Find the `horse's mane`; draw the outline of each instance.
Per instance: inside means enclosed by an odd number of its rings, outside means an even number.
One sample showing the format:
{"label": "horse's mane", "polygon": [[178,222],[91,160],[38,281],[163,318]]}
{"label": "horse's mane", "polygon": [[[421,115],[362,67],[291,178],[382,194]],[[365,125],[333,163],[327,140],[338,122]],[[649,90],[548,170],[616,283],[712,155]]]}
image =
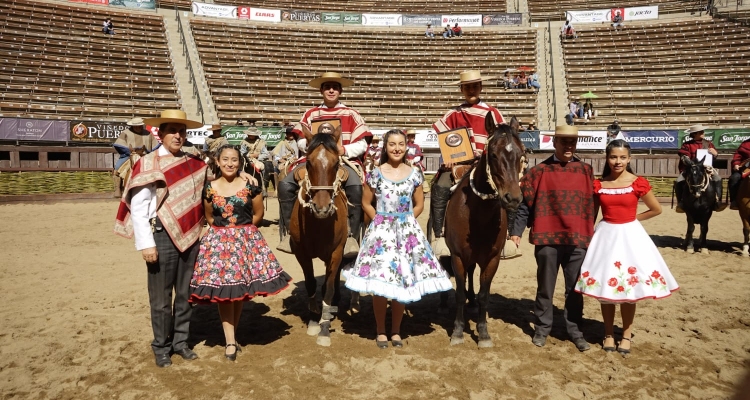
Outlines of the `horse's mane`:
{"label": "horse's mane", "polygon": [[317,134],[312,136],[311,142],[307,145],[307,155],[309,156],[312,152],[316,148],[321,145],[325,147],[328,150],[339,155],[338,144],[336,140],[333,135],[327,134]]}

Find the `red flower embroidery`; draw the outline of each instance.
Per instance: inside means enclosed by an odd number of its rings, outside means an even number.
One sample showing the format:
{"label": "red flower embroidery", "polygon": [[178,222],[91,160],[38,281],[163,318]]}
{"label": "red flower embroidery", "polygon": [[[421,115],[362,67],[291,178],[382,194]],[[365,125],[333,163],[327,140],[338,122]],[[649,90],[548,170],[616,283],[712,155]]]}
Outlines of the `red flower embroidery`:
{"label": "red flower embroidery", "polygon": [[617,267],[619,269],[621,265],[622,264],[618,261],[617,260],[614,264],[616,268]]}
{"label": "red flower embroidery", "polygon": [[587,285],[590,286],[594,285],[596,282],[597,281],[593,278],[588,278],[586,282]]}
{"label": "red flower embroidery", "polygon": [[636,273],[636,268],[633,266],[632,266],[628,268],[628,273],[632,275]]}
{"label": "red flower embroidery", "polygon": [[617,286],[618,282],[618,280],[617,279],[613,277],[614,278],[610,278],[608,282],[609,286],[613,287]]}
{"label": "red flower embroidery", "polygon": [[581,275],[585,278],[587,278],[589,276],[589,272],[587,271],[585,272]]}
{"label": "red flower embroidery", "polygon": [[655,270],[651,275],[654,279],[658,279],[661,276],[659,272]]}
{"label": "red flower embroidery", "polygon": [[652,283],[650,279],[646,281],[645,282],[646,285],[651,285],[651,283]]}
{"label": "red flower embroidery", "polygon": [[659,281],[662,285],[666,285],[666,281],[665,281],[664,277],[660,277],[659,280]]}
{"label": "red flower embroidery", "polygon": [[625,290],[623,286],[618,286],[617,289],[618,292],[623,292]]}
{"label": "red flower embroidery", "polygon": [[636,276],[631,276],[628,280],[628,284],[631,286],[635,286],[638,282],[639,284],[639,278]]}

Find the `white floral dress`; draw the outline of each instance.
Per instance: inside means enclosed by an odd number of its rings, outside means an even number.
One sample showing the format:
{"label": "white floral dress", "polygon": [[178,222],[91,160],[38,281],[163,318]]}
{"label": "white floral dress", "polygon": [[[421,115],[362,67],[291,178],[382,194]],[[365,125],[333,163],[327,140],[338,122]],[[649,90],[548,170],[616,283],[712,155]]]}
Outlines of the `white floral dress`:
{"label": "white floral dress", "polygon": [[412,196],[415,189],[423,183],[422,176],[413,169],[410,175],[401,181],[395,182],[383,177],[380,168],[375,168],[367,177],[367,182],[377,198],[376,215],[364,234],[360,251],[353,267],[343,271],[347,288],[354,291],[381,296],[404,303],[408,303],[420,300],[423,295],[452,289],[452,284],[445,270],[441,267],[415,217],[412,208]]}

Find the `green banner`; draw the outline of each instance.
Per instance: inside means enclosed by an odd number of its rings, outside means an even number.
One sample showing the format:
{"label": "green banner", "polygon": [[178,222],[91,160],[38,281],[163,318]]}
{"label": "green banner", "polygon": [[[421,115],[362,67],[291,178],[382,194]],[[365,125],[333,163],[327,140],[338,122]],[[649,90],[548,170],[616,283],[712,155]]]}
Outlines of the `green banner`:
{"label": "green banner", "polygon": [[362,25],[362,14],[342,13],[343,24],[351,24]]}
{"label": "green banner", "polygon": [[[750,138],[750,129],[744,128],[736,128],[734,129],[710,129],[705,131],[704,139],[712,142],[715,148],[722,150],[734,150],[739,147],[740,143]],[[683,131],[679,131],[679,140],[680,146],[686,141],[690,139],[688,135]]]}
{"label": "green banner", "polygon": [[321,23],[328,23],[339,24],[343,23],[343,17],[341,13],[323,12],[321,12]]}
{"label": "green banner", "polygon": [[[154,10],[156,7],[156,0],[109,0],[109,6],[117,6],[130,8],[143,9]],[[114,26],[117,27],[117,25]]]}
{"label": "green banner", "polygon": [[[285,128],[281,127],[257,127],[261,132],[261,138],[265,140],[269,149],[275,147],[280,141],[284,139],[285,133]],[[229,126],[222,128],[222,134],[228,141],[231,145],[240,145],[247,135],[243,133],[248,128],[245,126]]]}
{"label": "green banner", "polygon": [[[685,130],[680,130],[678,134],[679,136],[679,141],[678,148],[682,146],[686,141],[690,140],[689,134],[685,133]],[[704,140],[713,141],[713,130],[705,130]]]}

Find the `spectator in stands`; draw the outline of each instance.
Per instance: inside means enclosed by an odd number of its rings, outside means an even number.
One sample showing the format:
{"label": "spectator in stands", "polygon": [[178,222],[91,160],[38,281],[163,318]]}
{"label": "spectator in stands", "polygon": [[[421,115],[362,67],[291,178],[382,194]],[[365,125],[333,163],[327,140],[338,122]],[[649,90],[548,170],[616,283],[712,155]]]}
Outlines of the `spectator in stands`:
{"label": "spectator in stands", "polygon": [[427,28],[425,32],[425,36],[432,39],[433,37],[434,39],[434,31],[430,24],[428,22],[427,27]]}
{"label": "spectator in stands", "polygon": [[610,124],[607,128],[607,143],[617,138],[617,137],[620,132],[621,128],[617,119],[615,119],[612,124]]}
{"label": "spectator in stands", "polygon": [[623,18],[620,10],[616,10],[612,20],[612,25],[615,30],[617,30],[619,26],[620,27],[624,28],[623,22]]}
{"label": "spectator in stands", "polygon": [[590,99],[586,99],[586,100],[583,106],[583,117],[586,119],[590,119],[594,117],[594,110],[593,105]]}
{"label": "spectator in stands", "polygon": [[529,85],[528,82],[528,78],[526,75],[525,71],[521,71],[516,81],[517,83],[517,88],[527,89],[531,87]]}
{"label": "spectator in stands", "polygon": [[[678,151],[680,161],[678,166],[680,173],[677,178],[675,184],[676,184],[675,193],[677,198],[678,204],[675,211],[679,213],[683,213],[683,193],[686,182],[684,174],[688,161],[693,160],[697,158],[697,151],[704,148],[708,153],[714,157],[718,156],[718,153],[711,141],[704,139],[706,127],[700,124],[689,127],[685,132],[689,135],[691,139],[685,142]],[[710,175],[712,186],[713,184],[717,199],[714,210],[719,212],[724,210],[727,205],[722,202],[722,197],[723,189],[721,176],[717,172]]]}
{"label": "spectator in stands", "polygon": [[461,27],[459,27],[458,23],[455,23],[454,27],[452,28],[453,36],[460,37],[462,36],[462,31]]}
{"label": "spectator in stands", "polygon": [[[359,174],[352,166],[360,164],[368,146],[365,137],[373,136],[359,112],[344,105],[339,99],[344,87],[352,85],[354,81],[344,78],[340,73],[326,72],[321,76],[310,81],[309,85],[317,89],[322,97],[323,103],[306,111],[296,125],[293,131],[297,137],[300,150],[305,149],[307,144],[304,135],[304,130],[312,130],[312,121],[324,119],[340,119],[341,129],[340,143],[338,147],[339,154],[344,160],[341,165],[348,171],[348,178],[344,185],[344,190],[348,199],[348,222],[350,230],[344,249],[344,257],[349,258],[356,257],[359,251],[359,246],[357,241],[361,227],[362,215],[362,180]],[[278,250],[291,254],[291,247],[288,232],[293,207],[298,195],[299,187],[294,178],[295,174],[291,173],[279,183],[278,192],[280,215],[279,221],[281,234]],[[305,168],[304,164],[300,164],[297,168]]]}
{"label": "spectator in stands", "polygon": [[533,88],[534,88],[536,94],[537,93],[538,93],[540,89],[539,77],[537,73],[533,73],[535,74],[530,75],[528,81],[528,85]]}
{"label": "spectator in stands", "polygon": [[566,20],[565,24],[562,26],[560,35],[561,39],[577,39],[577,34],[575,29],[572,25],[569,20]]}
{"label": "spectator in stands", "polygon": [[730,195],[730,209],[734,210],[738,210],[737,196],[742,177],[742,173],[747,167],[747,161],[750,160],[750,138],[742,142],[734,154],[731,163],[731,170],[732,172],[728,183],[728,187]]}
{"label": "spectator in stands", "polygon": [[443,36],[445,39],[452,38],[453,36],[453,32],[448,23],[444,29]]}
{"label": "spectator in stands", "polygon": [[503,76],[502,81],[503,79],[503,84],[506,89],[511,89],[515,88],[515,79],[511,76],[509,71],[506,71]]}
{"label": "spectator in stands", "polygon": [[577,118],[578,112],[578,104],[576,101],[572,100],[569,105],[569,108],[570,112],[566,117],[566,123],[569,125],[573,125],[574,123],[573,119]]}
{"label": "spectator in stands", "polygon": [[103,27],[102,29],[103,33],[111,35],[115,34],[114,28],[110,18],[107,18],[103,23]]}
{"label": "spectator in stands", "polygon": [[[506,121],[498,110],[482,101],[479,97],[482,91],[484,81],[491,80],[491,77],[482,77],[479,70],[469,70],[460,73],[460,79],[457,83],[466,101],[459,106],[451,108],[443,117],[433,124],[434,132],[439,133],[463,127],[467,128],[471,144],[474,151],[475,158],[479,158],[483,152],[488,138],[488,133],[485,128],[485,119],[488,114],[492,116],[495,124],[500,124]],[[434,179],[435,183],[432,185],[430,210],[433,226],[435,242],[431,245],[436,256],[441,257],[451,256],[443,237],[443,225],[447,203],[451,193],[450,189],[453,184],[451,177],[452,163],[443,163]],[[511,255],[506,252],[507,257]]]}
{"label": "spectator in stands", "polygon": [[535,124],[535,120],[531,120],[533,121],[530,121],[526,129],[524,130],[529,131],[534,131],[538,130],[538,129]]}

